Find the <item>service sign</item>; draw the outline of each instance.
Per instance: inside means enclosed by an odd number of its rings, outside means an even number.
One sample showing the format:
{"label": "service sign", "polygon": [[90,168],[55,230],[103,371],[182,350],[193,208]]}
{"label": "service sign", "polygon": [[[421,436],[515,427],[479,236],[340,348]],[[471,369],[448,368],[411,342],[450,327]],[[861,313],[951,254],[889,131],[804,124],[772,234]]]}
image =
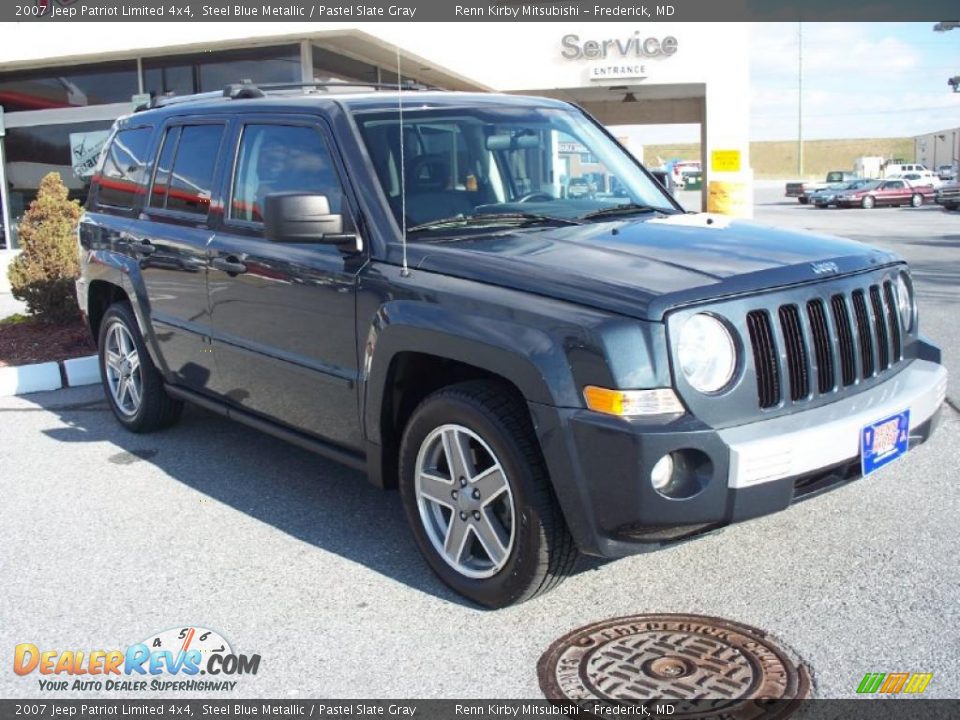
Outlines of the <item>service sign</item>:
{"label": "service sign", "polygon": [[69,134],[73,170],[76,177],[80,179],[85,179],[93,174],[101,151],[110,134],[109,130],[80,133],[73,133]]}
{"label": "service sign", "polygon": [[589,80],[595,80],[626,79],[645,79],[647,76],[645,66],[641,64],[619,64],[596,66],[590,68]]}

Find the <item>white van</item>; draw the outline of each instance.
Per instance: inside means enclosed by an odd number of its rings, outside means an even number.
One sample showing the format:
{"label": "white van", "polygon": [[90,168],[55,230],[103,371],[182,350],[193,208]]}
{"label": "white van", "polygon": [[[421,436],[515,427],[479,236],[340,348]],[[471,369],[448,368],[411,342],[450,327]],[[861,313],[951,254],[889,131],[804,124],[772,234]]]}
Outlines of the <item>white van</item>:
{"label": "white van", "polygon": [[912,163],[899,164],[895,163],[887,163],[883,168],[883,176],[887,178],[895,176],[899,176],[909,172],[929,172],[927,168],[922,164]]}

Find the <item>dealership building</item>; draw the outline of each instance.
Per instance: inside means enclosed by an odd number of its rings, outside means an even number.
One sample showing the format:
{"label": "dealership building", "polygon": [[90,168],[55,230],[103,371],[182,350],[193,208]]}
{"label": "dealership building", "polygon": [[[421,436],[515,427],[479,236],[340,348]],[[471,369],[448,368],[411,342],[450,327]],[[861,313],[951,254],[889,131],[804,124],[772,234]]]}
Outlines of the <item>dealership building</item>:
{"label": "dealership building", "polygon": [[[184,94],[221,90],[226,84],[247,80],[257,83],[335,81],[393,83],[402,78],[453,91],[494,91],[548,96],[578,103],[606,125],[692,124],[700,126],[704,208],[750,216],[749,101],[748,30],[744,24],[730,23],[718,34],[713,25],[692,23],[474,23],[142,23],[92,23],[23,23],[4,29],[5,41],[0,47],[0,149],[0,199],[14,222],[35,194],[40,179],[51,170],[58,170],[74,196],[83,197],[89,174],[113,121],[131,110],[145,95]],[[631,137],[631,146],[642,142],[642,128]]]}

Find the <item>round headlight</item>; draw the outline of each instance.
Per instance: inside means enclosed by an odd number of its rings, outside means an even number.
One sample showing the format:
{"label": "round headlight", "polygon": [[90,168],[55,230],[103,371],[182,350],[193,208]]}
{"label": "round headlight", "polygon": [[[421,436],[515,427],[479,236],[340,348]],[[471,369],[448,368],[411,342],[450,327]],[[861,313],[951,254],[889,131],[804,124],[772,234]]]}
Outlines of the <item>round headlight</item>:
{"label": "round headlight", "polygon": [[736,350],[733,338],[723,323],[713,316],[701,313],[692,316],[686,320],[681,329],[678,344],[678,360],[680,368],[686,379],[693,388],[704,393],[716,392],[726,386],[733,377],[736,366]]}
{"label": "round headlight", "polygon": [[897,279],[897,300],[901,326],[904,332],[908,332],[912,331],[915,314],[915,302],[913,292],[912,283],[906,272],[899,272]]}

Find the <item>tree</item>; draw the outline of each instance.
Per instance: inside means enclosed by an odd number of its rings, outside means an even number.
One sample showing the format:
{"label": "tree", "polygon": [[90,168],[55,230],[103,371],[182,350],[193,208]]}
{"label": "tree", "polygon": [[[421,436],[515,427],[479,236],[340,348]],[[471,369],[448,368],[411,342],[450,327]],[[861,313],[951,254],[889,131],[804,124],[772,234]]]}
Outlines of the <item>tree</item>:
{"label": "tree", "polygon": [[76,229],[82,211],[77,200],[68,200],[68,192],[57,171],[46,175],[41,181],[37,197],[24,215],[18,230],[22,251],[11,264],[8,273],[13,296],[27,303],[28,312],[47,322],[67,322],[80,316],[76,299],[74,283],[79,274],[79,261],[76,240]]}

